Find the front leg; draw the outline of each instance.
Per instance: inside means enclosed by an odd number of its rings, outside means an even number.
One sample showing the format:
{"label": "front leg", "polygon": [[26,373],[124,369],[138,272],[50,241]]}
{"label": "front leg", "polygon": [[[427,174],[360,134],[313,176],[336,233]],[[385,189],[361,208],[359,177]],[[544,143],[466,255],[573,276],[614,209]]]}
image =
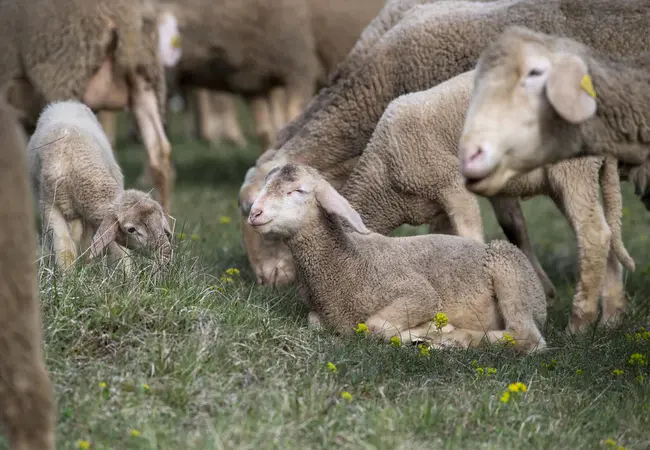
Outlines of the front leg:
{"label": "front leg", "polygon": [[115,264],[122,267],[125,277],[131,277],[133,273],[133,264],[130,250],[112,241],[108,246],[108,252],[109,260],[111,264]]}

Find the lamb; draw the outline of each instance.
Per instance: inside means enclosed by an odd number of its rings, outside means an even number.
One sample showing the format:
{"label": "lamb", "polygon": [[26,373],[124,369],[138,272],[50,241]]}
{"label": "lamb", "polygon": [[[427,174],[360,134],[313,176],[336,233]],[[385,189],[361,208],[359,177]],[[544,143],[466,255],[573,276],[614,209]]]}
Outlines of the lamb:
{"label": "lamb", "polygon": [[[432,223],[440,216],[446,217],[452,225],[451,233],[483,241],[483,231],[477,198],[464,188],[464,179],[460,173],[457,146],[473,85],[474,71],[469,71],[428,90],[404,95],[393,101],[385,111],[367,147],[341,193],[359,214],[367,227],[385,235],[404,222],[414,225]],[[602,288],[603,310],[600,323],[611,327],[618,323],[625,309],[625,299],[620,262],[630,271],[634,271],[634,262],[623,245],[620,226],[622,205],[616,158],[591,157],[544,167],[512,180],[501,190],[499,197],[491,197],[495,212],[499,218],[499,202],[541,195],[548,195],[566,216],[576,233],[579,258],[579,278],[574,300],[574,313],[568,328],[571,333],[586,330],[597,317],[583,314],[588,311],[597,312],[599,295]],[[532,248],[522,248],[540,277],[547,293],[552,285],[532,252]],[[600,187],[603,192],[604,212],[599,201]]]}
{"label": "lamb", "polygon": [[[37,0],[28,2],[0,1],[0,29],[4,30],[0,45],[0,90],[3,94],[17,84],[32,89],[31,99],[41,99],[43,103],[29,109],[40,111],[49,102],[72,99],[82,101],[95,110],[119,110],[128,106],[136,118],[148,155],[148,165],[153,175],[155,188],[164,208],[170,212],[172,191],[170,156],[171,148],[163,127],[162,117],[165,106],[165,86],[163,69],[158,52],[157,13],[152,0]],[[22,120],[36,122],[37,117]]]}
{"label": "lamb", "polygon": [[[108,140],[95,116],[87,106],[77,101],[53,102],[46,106],[38,120],[36,130],[28,144],[28,164],[33,193],[38,200],[43,231],[44,247],[53,249],[57,267],[67,270],[78,257],[77,246],[83,254],[90,247],[90,259],[96,258],[107,248],[110,258],[115,260],[129,250],[144,252],[156,251],[159,257],[156,264],[162,269],[171,259],[171,233],[166,216],[161,206],[146,193],[136,190],[124,190],[122,173],[115,159]],[[131,269],[129,258],[125,258],[127,274]]]}
{"label": "lamb", "polygon": [[0,344],[3,353],[0,362],[0,389],[2,400],[0,411],[0,420],[5,424],[11,449],[28,450],[54,450],[55,404],[51,382],[44,362],[42,328],[37,286],[34,215],[30,197],[25,158],[25,138],[9,108],[4,102],[0,102],[0,204],[0,245],[3,250],[0,255]]}
{"label": "lamb", "polygon": [[[256,168],[240,191],[241,214],[246,214],[256,193],[255,186],[260,184],[266,174],[261,166],[273,167],[270,161],[298,162],[317,168],[337,189],[346,180],[358,157],[366,146],[378,120],[390,101],[402,94],[427,89],[449,78],[471,69],[483,48],[504,29],[511,24],[525,25],[538,30],[549,30],[587,42],[606,53],[614,55],[632,55],[647,48],[650,43],[650,30],[645,25],[650,18],[646,0],[634,0],[623,2],[612,0],[552,0],[541,2],[534,0],[497,0],[485,3],[458,1],[413,6],[372,48],[363,66],[338,82],[331,90],[330,98],[281,148],[260,156]],[[266,283],[272,275],[263,273],[259,266],[254,268]],[[592,11],[608,11],[596,19]],[[247,245],[247,254],[259,249]],[[273,261],[267,261],[263,267],[274,267]],[[281,245],[276,241],[270,241],[262,245]]]}
{"label": "lamb", "polygon": [[[342,333],[350,332],[357,323],[364,322],[370,331],[388,340],[397,335],[402,340],[424,340],[436,347],[454,346],[465,347],[479,347],[485,335],[490,343],[503,341],[508,333],[514,339],[516,350],[523,353],[545,348],[546,344],[540,330],[546,319],[545,291],[526,257],[513,245],[504,241],[496,241],[486,244],[458,236],[434,235],[394,238],[370,232],[354,209],[315,169],[299,164],[286,164],[272,169],[251,210],[248,222],[258,233],[278,235],[286,242],[296,262],[300,291],[305,302],[315,313],[311,319]],[[438,334],[431,325],[431,321],[439,311],[448,315],[449,324]]]}
{"label": "lamb", "polygon": [[460,143],[461,171],[466,178],[468,188],[476,192],[497,192],[512,178],[542,165],[584,155],[611,155],[624,164],[624,175],[635,183],[637,193],[649,208],[648,159],[650,152],[650,115],[647,106],[650,102],[650,53],[640,53],[647,50],[650,40],[642,29],[638,36],[646,42],[638,55],[615,58],[603,52],[599,46],[589,47],[572,39],[554,36],[519,27],[510,27],[482,52],[477,67],[477,76]]}

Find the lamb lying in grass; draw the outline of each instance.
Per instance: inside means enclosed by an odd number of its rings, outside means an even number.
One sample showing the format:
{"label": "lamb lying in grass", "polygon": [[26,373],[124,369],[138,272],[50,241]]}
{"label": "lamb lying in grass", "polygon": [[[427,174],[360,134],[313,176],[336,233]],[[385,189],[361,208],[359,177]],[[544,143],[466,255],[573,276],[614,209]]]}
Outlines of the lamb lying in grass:
{"label": "lamb lying in grass", "polygon": [[[546,344],[540,330],[546,319],[546,299],[541,283],[525,255],[512,244],[499,240],[484,244],[471,239],[448,235],[428,235],[409,237],[389,237],[369,231],[347,201],[314,169],[305,165],[285,164],[271,170],[253,205],[247,222],[261,235],[276,235],[286,242],[295,260],[299,286],[303,299],[325,325],[341,332],[351,331],[356,324],[364,322],[370,331],[388,340],[397,335],[402,340],[425,340],[435,347],[457,346],[464,347],[478,347],[486,336],[489,344],[514,338],[514,348],[522,354],[545,348]],[[444,312],[450,321],[438,332],[430,321],[440,312]]]}
{"label": "lamb lying in grass", "polygon": [[[77,101],[54,102],[45,108],[38,120],[36,129],[28,144],[29,169],[33,192],[38,199],[45,247],[53,247],[57,264],[61,269],[68,269],[77,258],[79,248],[81,252],[91,245],[90,257],[96,257],[108,247],[109,256],[113,259],[125,254],[127,249],[142,251],[157,250],[160,263],[166,264],[171,258],[171,233],[166,216],[160,204],[144,192],[130,189],[124,190],[122,173],[115,159],[109,142],[94,114],[87,106]],[[126,270],[130,270],[129,259],[125,258]]]}

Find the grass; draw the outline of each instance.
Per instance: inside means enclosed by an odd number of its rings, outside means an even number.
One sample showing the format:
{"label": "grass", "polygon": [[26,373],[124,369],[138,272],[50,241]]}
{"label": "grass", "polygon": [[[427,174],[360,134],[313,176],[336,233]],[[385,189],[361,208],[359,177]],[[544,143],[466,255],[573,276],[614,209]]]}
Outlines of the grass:
{"label": "grass", "polygon": [[[575,280],[575,241],[569,226],[549,200],[536,198],[524,204],[529,230],[541,261],[558,289],[559,300],[551,313],[544,333],[553,350],[542,356],[514,357],[507,348],[440,352],[421,357],[413,346],[396,348],[361,335],[348,340],[306,328],[306,312],[292,288],[279,290],[256,286],[241,246],[235,197],[246,169],[253,163],[260,150],[254,144],[243,151],[224,145],[216,149],[185,139],[176,128],[171,135],[177,178],[173,209],[182,234],[171,279],[157,285],[150,282],[144,269],[137,279],[124,280],[98,266],[82,267],[67,281],[42,268],[40,283],[46,343],[47,364],[55,384],[58,412],[57,440],[59,449],[90,447],[96,449],[228,449],[232,448],[467,449],[579,449],[616,448],[641,449],[650,447],[650,396],[648,367],[629,366],[628,359],[636,352],[650,357],[650,339],[625,338],[648,321],[650,254],[648,213],[625,184],[624,240],[636,262],[637,272],[626,275],[626,288],[630,298],[630,317],[620,330],[594,333],[575,339],[564,334]],[[145,157],[143,147],[120,140],[118,154],[130,187],[139,174]],[[486,202],[482,203],[488,238],[503,237]],[[514,382],[526,383],[527,393],[513,394],[507,404],[500,401],[503,392]],[[221,277],[230,266],[242,271],[232,282],[222,282]],[[411,234],[423,230],[404,226],[398,233]],[[496,368],[496,373],[480,375],[478,368]],[[328,368],[328,361],[336,365],[336,374]],[[342,398],[343,391],[351,393],[351,399]]]}

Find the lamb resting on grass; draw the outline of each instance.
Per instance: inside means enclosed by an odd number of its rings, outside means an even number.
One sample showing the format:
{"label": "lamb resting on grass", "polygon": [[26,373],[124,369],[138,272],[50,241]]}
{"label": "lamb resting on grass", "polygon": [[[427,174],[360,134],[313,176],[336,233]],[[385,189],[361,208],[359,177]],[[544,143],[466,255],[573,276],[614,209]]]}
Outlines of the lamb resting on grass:
{"label": "lamb resting on grass", "polygon": [[[384,112],[366,149],[341,193],[360,214],[365,224],[374,231],[386,234],[404,223],[418,225],[435,222],[438,217],[447,218],[451,225],[450,233],[483,241],[483,227],[477,198],[464,187],[464,180],[459,170],[457,142],[462,130],[464,114],[469,104],[474,72],[470,71],[446,81],[428,90],[404,95],[393,101]],[[621,262],[629,270],[634,271],[634,262],[625,249],[621,237],[622,200],[616,158],[589,157],[547,166],[512,180],[491,201],[500,224],[500,202],[545,195],[550,197],[567,218],[576,233],[579,274],[573,305],[574,313],[568,329],[573,332],[588,328],[595,319],[589,312],[598,310],[599,294],[602,294],[603,313],[601,323],[608,326],[616,325],[624,312],[626,300],[623,286]],[[521,247],[545,285],[552,286],[530,247]],[[601,206],[599,199],[601,188],[603,201]],[[501,225],[507,235],[508,227]]]}
{"label": "lamb resting on grass", "polygon": [[[38,200],[45,247],[53,247],[57,265],[65,270],[76,260],[79,253],[77,247],[83,252],[91,245],[90,258],[98,256],[106,247],[112,259],[125,254],[127,249],[142,251],[156,250],[159,265],[165,265],[171,258],[171,233],[166,216],[160,204],[142,191],[123,188],[123,175],[115,159],[109,142],[94,114],[86,105],[76,101],[53,102],[45,108],[38,120],[35,132],[28,143],[29,169],[33,191]],[[130,266],[128,257],[125,261],[128,272]]]}
{"label": "lamb resting on grass", "polygon": [[[544,290],[528,259],[513,245],[504,241],[496,241],[486,244],[462,237],[446,235],[430,235],[396,238],[370,232],[348,202],[312,167],[296,164],[287,164],[272,169],[250,212],[248,222],[258,233],[276,235],[287,243],[296,264],[299,287],[304,300],[323,324],[341,332],[350,332],[357,323],[364,322],[371,331],[388,340],[397,335],[403,340],[424,340],[436,347],[453,346],[478,347],[486,336],[489,343],[508,340],[508,335],[514,338],[515,348],[524,354],[547,346],[540,330],[546,319],[546,303]],[[440,312],[446,313],[450,322],[438,333],[430,322]]]}
{"label": "lamb resting on grass", "polygon": [[30,450],[54,450],[55,404],[50,380],[44,363],[42,327],[37,285],[34,217],[25,162],[25,141],[16,119],[12,117],[7,106],[1,101],[0,108],[0,223],[0,324],[0,346],[2,353],[0,360],[0,420],[5,425],[11,449]]}

